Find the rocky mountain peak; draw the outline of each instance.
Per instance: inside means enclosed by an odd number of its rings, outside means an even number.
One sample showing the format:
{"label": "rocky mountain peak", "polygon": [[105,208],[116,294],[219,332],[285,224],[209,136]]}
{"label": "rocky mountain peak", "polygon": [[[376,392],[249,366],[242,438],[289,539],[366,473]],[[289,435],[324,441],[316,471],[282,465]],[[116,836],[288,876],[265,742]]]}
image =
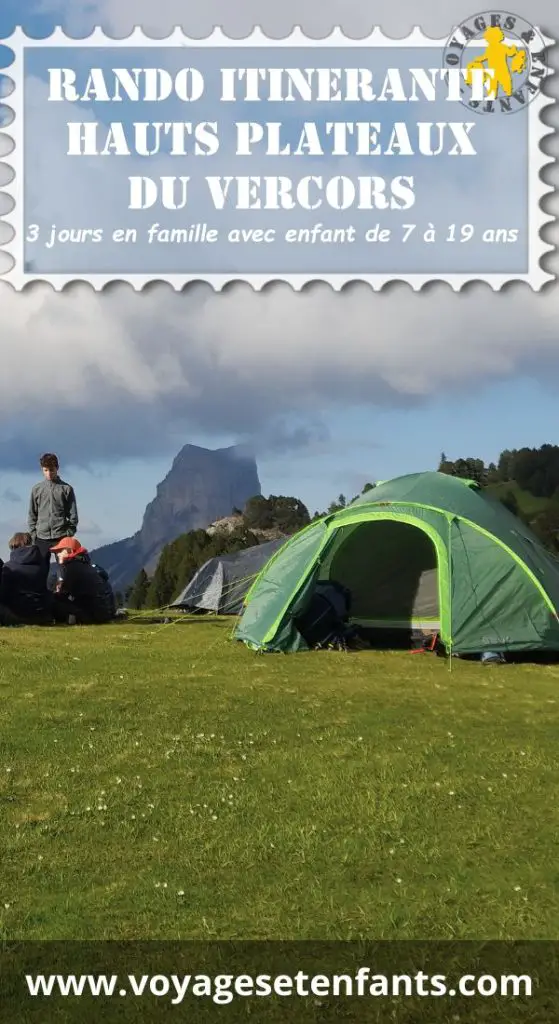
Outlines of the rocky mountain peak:
{"label": "rocky mountain peak", "polygon": [[181,534],[196,529],[203,529],[220,518],[230,516],[235,508],[242,509],[250,497],[262,494],[255,458],[244,447],[236,446],[213,450],[186,444],[176,456],[167,475],[156,487],[156,495],[146,508],[139,531],[133,536],[98,549],[92,553],[93,558],[108,571],[115,589],[123,589],[132,582],[142,567],[151,573],[155,567],[162,548]]}

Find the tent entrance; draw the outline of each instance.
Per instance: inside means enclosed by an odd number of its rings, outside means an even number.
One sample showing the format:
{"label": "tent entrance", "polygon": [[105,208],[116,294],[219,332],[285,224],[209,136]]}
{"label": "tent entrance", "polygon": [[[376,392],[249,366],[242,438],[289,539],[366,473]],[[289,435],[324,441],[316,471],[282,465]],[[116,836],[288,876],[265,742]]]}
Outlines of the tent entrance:
{"label": "tent entrance", "polygon": [[319,580],[335,580],[347,587],[352,595],[351,621],[356,624],[373,629],[408,630],[415,628],[440,631],[440,617],[437,551],[430,537],[421,527],[393,519],[376,518],[340,527],[319,574]]}

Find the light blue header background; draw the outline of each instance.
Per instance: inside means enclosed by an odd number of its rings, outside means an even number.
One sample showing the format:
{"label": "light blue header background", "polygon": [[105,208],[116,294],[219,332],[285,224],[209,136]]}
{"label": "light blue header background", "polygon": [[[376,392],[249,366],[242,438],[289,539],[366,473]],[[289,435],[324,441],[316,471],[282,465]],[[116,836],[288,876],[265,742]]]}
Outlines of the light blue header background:
{"label": "light blue header background", "polygon": [[[520,274],[528,270],[528,108],[508,117],[475,113],[460,102],[447,102],[444,84],[439,85],[441,101],[358,103],[251,102],[221,103],[221,67],[370,68],[381,83],[387,68],[398,68],[407,84],[409,67],[442,68],[442,52],[437,48],[336,48],[317,45],[307,48],[228,48],[30,47],[25,54],[24,212],[26,229],[33,223],[41,228],[38,241],[25,243],[25,269],[35,274],[288,274]],[[285,141],[297,141],[304,121],[314,121],[320,130],[327,121],[380,122],[380,141],[388,142],[393,122],[404,121],[414,144],[417,122],[476,122],[470,135],[477,156],[390,156],[348,157],[266,156],[261,145],[250,158],[236,156],[234,123],[238,121],[283,122]],[[323,177],[377,175],[389,180],[401,175],[415,177],[415,204],[409,210],[334,210],[325,203],[312,213],[300,208],[289,211],[215,209],[205,180],[206,175],[282,175],[297,180],[309,174]],[[220,148],[214,156],[169,157],[167,139],[162,152],[149,158],[114,156],[68,157],[68,122],[92,119],[106,126],[120,120],[129,134],[133,121],[218,121]],[[48,68],[64,67],[75,70],[83,90],[90,67],[102,67],[111,83],[111,68],[160,67],[173,74],[186,65],[200,69],[205,79],[205,95],[195,103],[183,103],[174,96],[162,102],[47,102]],[[157,179],[161,175],[190,175],[188,207],[180,211],[167,211],[158,204],[145,211],[129,211],[129,175],[145,175]],[[200,222],[220,232],[220,241],[213,244],[147,244],[146,231],[155,221],[163,228],[183,228]],[[341,244],[286,244],[284,236],[289,229],[310,228],[319,223],[326,228],[356,228],[356,242]],[[57,229],[103,228],[103,243],[57,244],[52,250],[45,246],[54,224]],[[271,244],[232,244],[226,240],[230,228],[276,228],[276,241]],[[482,242],[486,229],[517,229],[518,241],[512,244]],[[450,225],[473,225],[473,238],[465,243],[446,241]],[[365,232],[376,225],[392,231],[392,241],[376,244],[364,241]],[[114,229],[137,228],[138,242],[119,245],[110,239]],[[418,225],[407,243],[402,242],[403,224]],[[433,226],[437,241],[426,244],[423,232]]]}

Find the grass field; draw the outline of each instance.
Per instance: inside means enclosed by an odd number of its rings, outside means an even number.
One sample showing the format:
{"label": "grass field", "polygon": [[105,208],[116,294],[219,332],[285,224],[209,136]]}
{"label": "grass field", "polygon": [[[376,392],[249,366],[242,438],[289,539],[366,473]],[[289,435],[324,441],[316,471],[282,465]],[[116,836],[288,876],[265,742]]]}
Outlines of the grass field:
{"label": "grass field", "polygon": [[319,653],[259,657],[229,640],[231,621],[196,619],[167,626],[128,623],[111,627],[3,630],[0,635],[0,933],[3,938],[83,939],[270,938],[556,938],[559,917],[558,784],[559,666],[499,666],[453,661],[406,653]]}

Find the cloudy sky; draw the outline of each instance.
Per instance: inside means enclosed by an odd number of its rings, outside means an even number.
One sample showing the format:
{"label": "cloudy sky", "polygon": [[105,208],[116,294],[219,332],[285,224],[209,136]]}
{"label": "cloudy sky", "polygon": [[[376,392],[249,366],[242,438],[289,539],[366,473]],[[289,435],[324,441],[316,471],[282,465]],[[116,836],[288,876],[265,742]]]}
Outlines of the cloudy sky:
{"label": "cloudy sky", "polygon": [[[0,283],[2,398],[0,405],[0,535],[24,525],[29,488],[37,476],[37,457],[45,449],[59,452],[64,478],[72,480],[78,493],[84,542],[92,546],[132,533],[177,450],[187,441],[213,447],[246,440],[255,446],[264,492],[297,494],[313,509],[322,507],[341,491],[354,494],[366,480],[435,467],[442,448],[452,457],[471,455],[494,460],[502,448],[559,442],[559,304],[555,285],[537,294],[520,285],[495,294],[486,286],[473,286],[459,295],[438,284],[416,295],[401,284],[376,295],[362,284],[335,295],[326,285],[315,285],[299,295],[280,285],[259,294],[240,284],[219,295],[204,286],[178,296],[163,284],[138,295],[118,284],[97,296],[83,285],[57,296],[44,284],[17,295]],[[271,35],[286,34],[296,22],[316,37],[340,23],[349,35],[365,35],[376,23],[393,36],[402,36],[415,24],[440,39],[473,11],[454,0],[370,4],[360,0],[238,0],[208,0],[192,7],[175,0],[1,0],[0,39],[19,22],[29,34],[47,34],[56,23],[83,35],[96,23],[114,35],[126,35],[137,22],[153,35],[163,35],[179,23],[192,35],[206,35],[216,23],[237,37],[259,24]],[[527,15],[553,37],[559,37],[559,15],[552,0],[524,1],[513,13]]]}

